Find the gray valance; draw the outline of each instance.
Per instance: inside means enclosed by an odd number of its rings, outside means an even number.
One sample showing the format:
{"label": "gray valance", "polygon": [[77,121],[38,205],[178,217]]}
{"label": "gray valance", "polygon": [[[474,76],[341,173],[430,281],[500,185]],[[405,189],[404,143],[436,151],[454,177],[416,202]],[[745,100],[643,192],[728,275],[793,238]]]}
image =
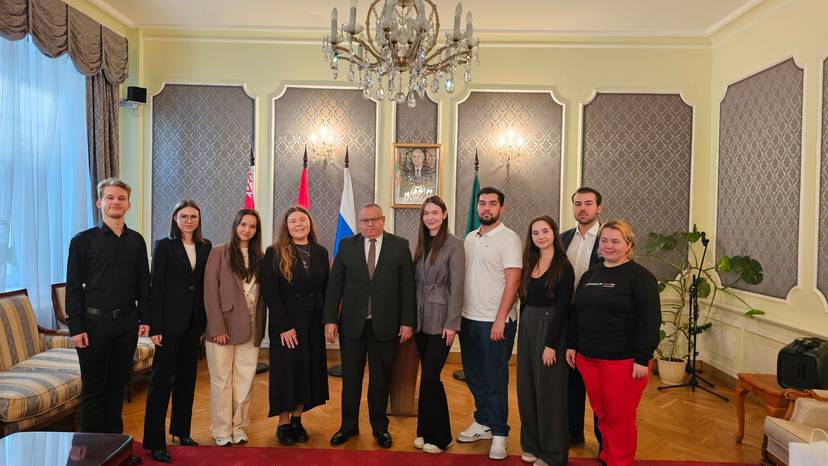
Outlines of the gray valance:
{"label": "gray valance", "polygon": [[68,52],[77,70],[85,76],[93,76],[101,72],[110,84],[119,86],[128,76],[128,48],[126,38],[120,36],[79,11],[59,0],[1,0],[0,5],[0,36],[10,40],[19,40],[30,34],[39,50],[49,57],[57,57]]}

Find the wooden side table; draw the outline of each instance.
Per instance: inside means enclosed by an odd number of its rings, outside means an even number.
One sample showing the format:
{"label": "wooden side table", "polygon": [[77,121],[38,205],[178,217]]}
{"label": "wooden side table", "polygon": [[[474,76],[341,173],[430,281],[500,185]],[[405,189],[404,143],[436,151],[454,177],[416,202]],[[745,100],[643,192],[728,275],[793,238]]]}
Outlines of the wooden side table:
{"label": "wooden side table", "polygon": [[[762,399],[765,405],[768,416],[777,417],[784,417],[788,409],[790,398],[785,396],[785,392],[791,392],[778,385],[776,374],[744,373],[737,374],[739,384],[735,391],[735,400],[737,412],[737,419],[738,425],[735,437],[737,443],[741,443],[744,435],[744,411],[745,395],[749,392],[757,396]],[[810,392],[802,392],[803,395],[808,396]]]}

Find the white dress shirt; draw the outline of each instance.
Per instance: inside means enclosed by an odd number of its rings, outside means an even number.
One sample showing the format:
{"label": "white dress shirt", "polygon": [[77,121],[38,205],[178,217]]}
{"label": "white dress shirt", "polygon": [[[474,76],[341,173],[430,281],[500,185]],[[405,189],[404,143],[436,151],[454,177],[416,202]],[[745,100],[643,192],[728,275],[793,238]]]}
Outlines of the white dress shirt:
{"label": "white dress shirt", "polygon": [[[374,267],[376,267],[380,254],[384,233],[376,238],[376,246]],[[370,240],[366,237],[364,237],[364,248],[366,263],[367,264],[370,246]]]}
{"label": "white dress shirt", "polygon": [[568,258],[574,269],[575,283],[576,289],[583,274],[590,268],[590,260],[600,227],[599,222],[596,222],[582,237],[580,230],[576,227],[573,237],[566,252]]}

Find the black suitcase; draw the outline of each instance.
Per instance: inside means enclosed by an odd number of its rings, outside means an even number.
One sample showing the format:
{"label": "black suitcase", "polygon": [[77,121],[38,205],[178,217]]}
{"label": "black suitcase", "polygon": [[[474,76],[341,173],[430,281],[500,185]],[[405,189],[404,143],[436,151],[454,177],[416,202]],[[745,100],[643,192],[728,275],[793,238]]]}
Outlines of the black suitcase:
{"label": "black suitcase", "polygon": [[813,337],[798,339],[779,350],[777,362],[777,380],[780,386],[787,388],[806,389],[828,389],[828,341],[820,338]]}

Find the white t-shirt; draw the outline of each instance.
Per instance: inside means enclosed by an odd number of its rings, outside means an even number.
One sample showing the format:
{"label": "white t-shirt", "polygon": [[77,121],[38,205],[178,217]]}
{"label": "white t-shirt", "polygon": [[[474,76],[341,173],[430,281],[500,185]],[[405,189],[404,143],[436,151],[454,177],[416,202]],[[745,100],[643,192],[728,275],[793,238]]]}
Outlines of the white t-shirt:
{"label": "white t-shirt", "polygon": [[[522,244],[518,235],[501,223],[496,228],[481,236],[478,228],[467,235],[464,242],[466,271],[464,300],[462,314],[465,318],[478,321],[493,322],[497,315],[506,283],[505,268],[522,268]],[[516,307],[513,303],[509,316],[510,320],[516,320]]]}

